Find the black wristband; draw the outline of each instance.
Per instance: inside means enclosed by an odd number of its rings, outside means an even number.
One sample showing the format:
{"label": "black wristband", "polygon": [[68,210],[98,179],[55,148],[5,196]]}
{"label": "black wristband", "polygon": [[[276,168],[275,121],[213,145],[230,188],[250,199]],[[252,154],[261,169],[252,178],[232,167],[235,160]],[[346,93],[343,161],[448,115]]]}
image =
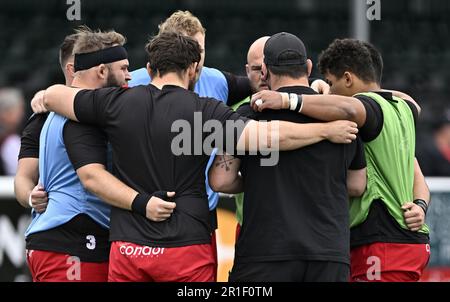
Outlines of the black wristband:
{"label": "black wristband", "polygon": [[151,195],[138,193],[134,199],[131,206],[133,212],[138,213],[146,217],[146,208],[149,201],[152,196]]}
{"label": "black wristband", "polygon": [[422,208],[425,214],[427,213],[428,205],[425,200],[421,199],[416,199],[412,202]]}

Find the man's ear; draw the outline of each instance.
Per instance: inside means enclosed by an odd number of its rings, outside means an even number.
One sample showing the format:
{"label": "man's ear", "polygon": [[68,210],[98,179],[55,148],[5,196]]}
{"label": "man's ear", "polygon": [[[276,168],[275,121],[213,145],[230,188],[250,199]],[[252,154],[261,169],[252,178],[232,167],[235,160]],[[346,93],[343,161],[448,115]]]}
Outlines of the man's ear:
{"label": "man's ear", "polygon": [[346,88],[350,88],[354,83],[353,74],[347,71],[343,73],[344,80],[345,82],[344,83]]}
{"label": "man's ear", "polygon": [[312,71],[313,65],[312,61],[309,59],[308,58],[306,62],[307,66],[307,74],[308,78],[310,76]]}
{"label": "man's ear", "polygon": [[269,72],[267,67],[265,63],[263,61],[261,68],[261,79],[267,81],[269,76],[268,73]]}
{"label": "man's ear", "polygon": [[75,71],[74,64],[75,63],[67,63],[65,67],[66,71],[66,72],[69,76],[73,78],[74,76]]}
{"label": "man's ear", "polygon": [[245,66],[247,76],[249,76],[250,72],[249,66],[247,63]]}
{"label": "man's ear", "polygon": [[108,75],[109,70],[105,64],[100,64],[97,68],[97,75],[99,79],[106,79]]}

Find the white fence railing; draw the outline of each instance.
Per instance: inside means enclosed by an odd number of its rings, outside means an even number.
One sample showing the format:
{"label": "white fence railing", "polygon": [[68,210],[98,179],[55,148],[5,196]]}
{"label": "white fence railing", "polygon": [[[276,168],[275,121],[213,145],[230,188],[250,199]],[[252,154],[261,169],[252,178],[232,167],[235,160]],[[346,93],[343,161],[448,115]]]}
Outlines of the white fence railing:
{"label": "white fence railing", "polygon": [[15,198],[14,191],[14,178],[12,177],[3,176],[1,177],[0,178],[0,198]]}

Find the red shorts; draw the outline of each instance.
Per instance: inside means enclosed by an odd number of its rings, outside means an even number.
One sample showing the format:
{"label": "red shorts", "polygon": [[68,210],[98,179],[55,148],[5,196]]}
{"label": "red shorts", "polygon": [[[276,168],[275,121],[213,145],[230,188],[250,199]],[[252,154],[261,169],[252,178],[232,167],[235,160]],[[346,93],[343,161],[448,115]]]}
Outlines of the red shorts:
{"label": "red shorts", "polygon": [[351,282],[362,281],[385,282],[410,282],[419,280],[430,258],[430,248],[429,244],[410,244],[388,243],[381,243],[377,242],[372,244],[360,246],[351,250]]}
{"label": "red shorts", "polygon": [[113,282],[209,282],[215,282],[216,264],[211,244],[200,244],[181,247],[165,248],[145,246],[127,242],[115,241],[111,246],[108,281]]}
{"label": "red shorts", "polygon": [[26,255],[29,268],[34,282],[107,282],[108,278],[108,262],[95,263],[91,262],[81,262],[78,257],[60,253],[37,250],[27,250]]}
{"label": "red shorts", "polygon": [[218,281],[217,280],[218,261],[217,241],[216,237],[216,233],[215,229],[212,233],[211,240],[211,246],[214,257],[215,265],[214,277],[215,276],[214,282]]}

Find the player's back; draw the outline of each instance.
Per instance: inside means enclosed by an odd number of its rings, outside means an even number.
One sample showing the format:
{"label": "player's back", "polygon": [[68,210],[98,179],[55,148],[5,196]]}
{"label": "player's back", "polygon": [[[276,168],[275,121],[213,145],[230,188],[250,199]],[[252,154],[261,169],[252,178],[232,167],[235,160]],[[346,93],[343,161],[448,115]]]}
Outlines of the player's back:
{"label": "player's back", "polygon": [[[104,129],[113,149],[113,163],[116,176],[124,182],[141,193],[150,193],[163,190],[177,192],[174,200],[177,204],[176,209],[168,220],[156,223],[139,214],[127,210],[113,209],[111,216],[111,240],[125,241],[146,245],[155,245],[163,247],[206,243],[210,243],[211,223],[205,188],[205,169],[209,156],[208,151],[203,149],[203,142],[210,133],[201,131],[209,120],[216,120],[222,126],[229,120],[241,120],[242,126],[246,121],[221,102],[212,99],[202,98],[193,92],[178,86],[167,85],[160,89],[151,84],[146,86],[139,86],[132,88],[109,88],[79,91],[75,99],[74,108],[77,119],[82,122],[99,125]],[[233,137],[235,147],[239,133],[234,128],[222,127],[224,132],[222,138]]]}
{"label": "player's back", "polygon": [[139,244],[179,245],[187,241],[207,243],[211,232],[209,209],[205,187],[205,170],[209,155],[203,151],[203,141],[207,134],[202,131],[204,123],[212,117],[224,122],[230,114],[238,116],[222,103],[211,99],[201,98],[196,94],[181,87],[168,85],[160,90],[152,85],[111,91],[110,101],[105,108],[107,119],[103,125],[113,149],[113,162],[117,176],[123,181],[140,192],[151,193],[161,190],[175,191],[177,207],[171,218],[164,222],[152,223],[143,216],[124,210],[114,209],[111,218],[111,234],[113,240],[130,240],[129,236],[142,239],[134,241]]}

